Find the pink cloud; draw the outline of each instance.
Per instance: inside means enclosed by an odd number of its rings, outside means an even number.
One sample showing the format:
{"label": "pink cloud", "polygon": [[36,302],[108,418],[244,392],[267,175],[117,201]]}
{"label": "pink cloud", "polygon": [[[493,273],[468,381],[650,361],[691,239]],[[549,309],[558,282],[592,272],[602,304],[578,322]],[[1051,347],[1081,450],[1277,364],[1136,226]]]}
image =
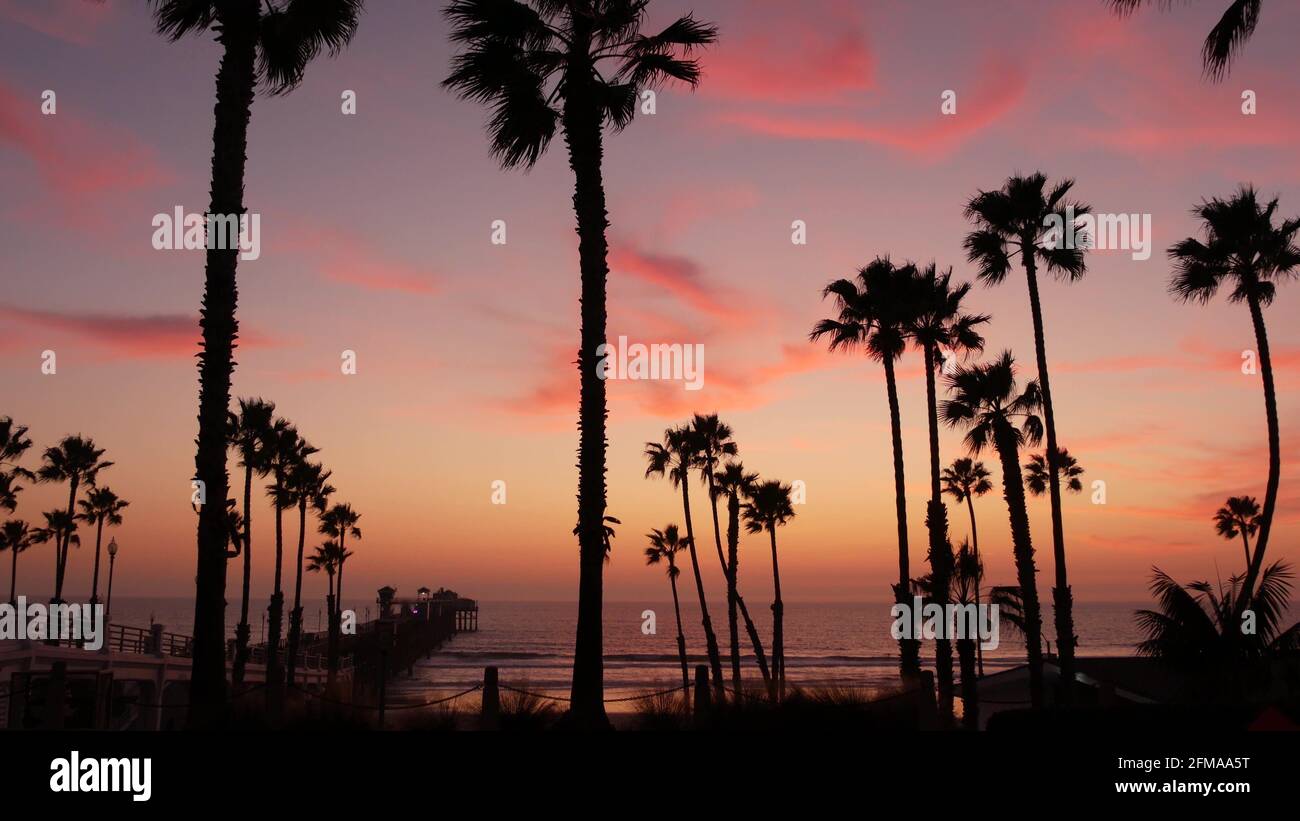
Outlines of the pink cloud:
{"label": "pink cloud", "polygon": [[716,117],[719,122],[754,133],[782,139],[873,143],[928,157],[943,156],[962,143],[998,121],[1022,100],[1027,86],[1027,73],[1022,67],[1001,57],[991,56],[984,61],[972,83],[954,89],[958,94],[958,114],[941,115],[936,97],[933,115],[914,122],[885,122],[841,115],[820,116],[766,113],[750,110],[724,112]]}
{"label": "pink cloud", "polygon": [[717,320],[728,322],[740,322],[746,313],[736,302],[737,296],[727,294],[708,283],[698,264],[686,257],[648,252],[629,243],[615,242],[610,246],[609,261],[611,273],[629,275],[641,281],[658,287],[695,309]]}
{"label": "pink cloud", "polygon": [[[0,304],[0,317],[44,331],[66,334],[91,342],[108,354],[130,359],[162,359],[194,356],[199,350],[200,330],[198,316],[178,314],[118,315],[105,313],[44,311]],[[275,346],[282,343],[268,334],[243,326],[237,344],[243,349]]]}
{"label": "pink cloud", "polygon": [[296,221],[286,224],[280,236],[286,250],[303,253],[309,257],[313,266],[327,279],[376,291],[393,291],[418,295],[429,295],[436,292],[433,273],[427,268],[396,258],[373,245],[366,238],[332,227]]}
{"label": "pink cloud", "polygon": [[84,0],[0,0],[0,18],[62,41],[76,45],[87,45],[92,41],[93,36],[108,19],[112,10],[112,4],[88,2]]}

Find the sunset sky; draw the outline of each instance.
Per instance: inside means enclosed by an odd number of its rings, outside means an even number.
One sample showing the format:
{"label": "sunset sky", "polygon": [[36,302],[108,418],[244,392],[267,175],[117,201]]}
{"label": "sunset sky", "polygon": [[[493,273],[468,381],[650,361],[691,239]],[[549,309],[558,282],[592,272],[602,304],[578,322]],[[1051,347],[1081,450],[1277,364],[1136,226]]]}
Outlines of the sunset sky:
{"label": "sunset sky", "polygon": [[[1155,252],[1144,262],[1121,250],[1090,253],[1087,278],[1074,285],[1043,281],[1044,312],[1060,441],[1106,489],[1107,504],[1092,505],[1089,492],[1065,498],[1065,534],[1076,600],[1142,600],[1153,563],[1181,579],[1226,577],[1241,568],[1241,546],[1216,537],[1210,517],[1228,495],[1263,495],[1268,458],[1260,377],[1241,373],[1242,352],[1255,347],[1247,308],[1218,299],[1208,307],[1179,305],[1167,295],[1165,247],[1197,231],[1189,207],[1247,181],[1280,198],[1282,216],[1300,215],[1300,5],[1268,2],[1260,27],[1224,83],[1202,80],[1199,46],[1225,4],[1206,1],[1117,21],[1102,2],[778,2],[774,0],[653,0],[650,28],[691,10],[720,26],[720,44],[704,53],[700,90],[662,90],[656,111],[607,141],[605,176],[611,223],[610,338],[705,345],[705,389],[687,393],[679,383],[610,383],[609,513],[621,519],[605,587],[608,600],[666,597],[661,570],[644,567],[642,533],[681,519],[680,499],[663,480],[644,480],[643,445],[694,411],[717,412],[734,427],[745,467],[771,478],[805,481],[808,501],[779,535],[785,600],[885,600],[897,567],[888,417],[881,369],[861,355],[832,354],[806,340],[813,322],[832,313],[820,288],[882,254],[954,267],[957,280],[973,278],[961,248],[966,199],[1018,171],[1077,178],[1076,195],[1099,211],[1152,214]],[[346,53],[311,64],[301,89],[253,104],[245,204],[261,216],[262,258],[239,264],[241,338],[234,395],[268,397],[319,450],[342,500],[360,510],[364,535],[348,568],[351,591],[443,585],[482,599],[576,599],[577,260],[570,173],[559,140],[533,172],[501,172],[486,150],[483,107],[458,101],[439,87],[452,55],[437,1],[372,0]],[[192,595],[196,520],[190,506],[197,404],[195,359],[203,253],[151,248],[154,214],[207,209],[216,45],[207,37],[165,42],[138,0],[0,0],[0,412],[31,428],[27,468],[63,434],[87,434],[117,463],[100,478],[127,500],[114,595]],[[1300,562],[1299,282],[1266,310],[1280,397],[1284,473],[1270,556]],[[913,570],[924,572],[927,453],[921,356],[907,353],[901,385]],[[989,313],[988,351],[1014,350],[1026,380],[1034,375],[1031,318],[1019,270],[996,288],[975,287],[970,308]],[[998,491],[976,501],[989,584],[1014,581],[1006,509]],[[758,602],[771,595],[766,539],[742,541],[741,590]],[[47,544],[21,557],[19,593],[49,594],[53,571]],[[1043,591],[1051,585],[1051,545],[1047,498],[1029,499]],[[265,504],[254,517],[257,589],[269,593],[273,519]],[[26,489],[16,515],[31,521],[67,499],[65,485]],[[88,595],[93,531],[69,564],[71,596]],[[943,432],[943,462],[964,454],[958,433]],[[704,493],[694,484],[697,531],[710,530]],[[724,599],[717,562],[703,561],[707,586]],[[966,511],[951,509],[954,541],[967,535]],[[808,244],[791,244],[791,221],[806,221]],[[507,482],[507,505],[491,505],[492,481]],[[339,112],[345,89],[357,92],[357,116]],[[941,93],[957,92],[957,115],[940,114]],[[507,245],[490,243],[492,221],[507,222]],[[57,92],[57,115],[41,115],[43,90]],[[340,373],[342,351],[356,351],[358,374]],[[1256,92],[1258,114],[1241,114],[1242,90]],[[57,374],[41,374],[44,350],[57,352]]]}

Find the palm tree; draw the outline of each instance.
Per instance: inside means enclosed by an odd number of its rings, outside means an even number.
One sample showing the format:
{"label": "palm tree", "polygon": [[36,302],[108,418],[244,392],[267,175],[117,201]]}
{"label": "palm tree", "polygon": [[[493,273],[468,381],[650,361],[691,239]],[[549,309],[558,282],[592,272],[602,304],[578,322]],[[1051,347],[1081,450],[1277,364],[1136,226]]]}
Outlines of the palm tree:
{"label": "palm tree", "polygon": [[[944,469],[941,479],[944,485],[944,492],[953,497],[958,504],[965,502],[968,508],[971,528],[970,542],[973,561],[982,569],[982,561],[979,557],[978,537],[973,502],[974,497],[984,495],[993,488],[989,480],[990,474],[982,462],[978,462],[966,457],[959,457],[948,467]],[[977,643],[976,647],[979,675],[984,676],[982,653],[982,645]],[[979,607],[981,594],[979,580],[976,580],[974,588],[974,603]]]}
{"label": "palm tree", "polygon": [[[963,709],[963,724],[968,729],[978,729],[979,718],[977,667],[977,658],[982,641],[969,635],[956,640],[961,676],[961,694]],[[983,565],[969,541],[963,541],[956,556],[952,581],[953,599],[963,607],[972,604],[979,610],[979,590],[983,576]]]}
{"label": "palm tree", "polygon": [[[45,522],[45,526],[31,531],[31,544],[37,544],[54,543],[57,552],[63,545],[75,545],[80,548],[81,541],[76,532],[78,528],[76,517],[61,509],[56,509],[42,513]],[[62,601],[56,597],[55,601]]]}
{"label": "palm tree", "polygon": [[1245,566],[1248,570],[1251,565],[1251,558],[1249,538],[1255,535],[1259,528],[1261,521],[1260,509],[1256,498],[1247,496],[1229,497],[1223,507],[1216,511],[1214,518],[1217,533],[1224,538],[1231,540],[1241,535],[1245,557]]}
{"label": "palm tree", "polygon": [[780,584],[776,536],[776,528],[784,525],[795,516],[791,500],[791,486],[783,484],[777,480],[767,480],[755,485],[743,510],[747,533],[755,534],[767,531],[770,537],[774,581],[772,667],[772,677],[775,684],[777,701],[783,699],[785,690],[785,665],[783,635],[783,607]]}
{"label": "palm tree", "polygon": [[90,604],[97,604],[99,600],[97,595],[101,553],[102,534],[105,524],[112,526],[121,526],[123,519],[121,512],[130,503],[118,497],[108,486],[90,489],[86,499],[77,501],[81,511],[77,516],[79,520],[96,526],[96,547]]}
{"label": "palm tree", "polygon": [[579,240],[581,294],[578,515],[580,560],[579,601],[570,719],[583,726],[609,727],[603,704],[602,597],[603,541],[601,529],[605,510],[606,394],[598,349],[606,343],[607,217],[603,178],[603,132],[606,126],[616,133],[632,122],[641,90],[675,79],[693,88],[700,78],[699,66],[689,53],[716,40],[716,29],[685,15],[655,35],[641,34],[648,0],[451,0],[445,12],[452,25],[451,40],[464,45],[443,85],[464,98],[491,105],[493,112],[487,126],[492,152],[504,168],[532,168],[559,129],[562,133],[575,183],[573,201]]}
{"label": "palm tree", "polygon": [[[307,65],[323,50],[336,55],[353,37],[363,0],[152,0],[156,31],[174,42],[187,35],[213,36],[223,49],[216,80],[209,214],[227,217],[245,214],[244,184],[248,128],[255,91],[259,85],[269,94],[285,94],[301,82]],[[200,314],[203,347],[199,355],[199,425],[196,454],[196,475],[209,498],[225,501],[228,495],[225,433],[238,325],[236,316],[238,247],[232,243],[211,243],[206,252],[204,292]],[[228,537],[222,504],[204,505],[199,514],[193,654],[188,722],[191,726],[211,726],[223,720],[227,706],[225,665],[225,586]]]}
{"label": "palm tree", "polygon": [[[908,540],[903,452],[895,364],[906,348],[906,327],[914,307],[916,272],[912,264],[897,266],[887,257],[878,257],[852,279],[841,279],[831,283],[823,290],[823,297],[833,296],[838,316],[834,319],[823,319],[816,324],[810,335],[812,342],[828,336],[831,351],[864,348],[867,354],[884,365],[891,427],[899,562],[899,581],[893,588],[896,603],[910,606],[909,591],[911,577]],[[913,679],[920,675],[919,639],[900,638],[900,673],[904,679]]]}
{"label": "palm tree", "polygon": [[[1026,486],[1032,495],[1040,496],[1047,492],[1050,484],[1046,454],[1032,454],[1029,461],[1024,466]],[[1068,449],[1062,448],[1058,451],[1057,462],[1057,479],[1069,492],[1078,493],[1082,491],[1082,483],[1079,477],[1085,472],[1074,457],[1069,454]]]}
{"label": "palm tree", "polygon": [[725,496],[727,500],[728,518],[727,536],[728,544],[728,566],[730,570],[729,582],[736,587],[736,599],[749,636],[766,690],[772,692],[772,684],[766,657],[759,634],[738,590],[738,549],[740,522],[741,499],[749,496],[759,479],[758,473],[746,473],[741,462],[730,462],[714,473],[714,497]]}
{"label": "palm tree", "polygon": [[[1261,12],[1262,0],[1233,0],[1207,36],[1202,48],[1203,71],[1207,78],[1216,82],[1226,78],[1233,60],[1254,33]],[[1119,16],[1127,16],[1146,4],[1150,0],[1106,0]]]}
{"label": "palm tree", "polygon": [[1185,302],[1208,303],[1226,282],[1231,288],[1229,302],[1247,302],[1252,319],[1263,383],[1269,452],[1269,470],[1262,514],[1255,549],[1239,595],[1235,596],[1237,622],[1253,596],[1252,592],[1262,566],[1277,502],[1281,460],[1277,400],[1263,309],[1273,301],[1278,283],[1295,276],[1300,269],[1300,250],[1295,243],[1300,219],[1293,218],[1275,226],[1273,220],[1278,204],[1277,198],[1261,205],[1253,188],[1245,185],[1228,200],[1213,198],[1200,204],[1192,211],[1203,223],[1204,241],[1189,237],[1171,247],[1167,252],[1176,265],[1169,284],[1172,295]]}
{"label": "palm tree", "polygon": [[941,417],[948,426],[966,428],[965,444],[974,456],[990,445],[998,452],[1002,467],[1003,496],[1007,504],[1023,612],[1032,704],[1035,708],[1043,706],[1043,673],[1041,621],[1032,543],[1019,459],[1021,446],[1038,444],[1043,434],[1042,423],[1037,414],[1043,403],[1037,383],[1032,381],[1018,395],[1013,356],[1008,350],[991,363],[958,368],[947,380],[950,398],[941,404]]}
{"label": "palm tree", "polygon": [[242,685],[249,654],[251,627],[249,620],[251,573],[251,511],[252,483],[254,475],[265,477],[270,470],[268,443],[272,438],[275,404],[259,398],[239,398],[239,414],[229,413],[227,433],[228,444],[238,452],[240,466],[244,468],[244,484],[242,526],[242,542],[243,568],[240,619],[236,629],[236,646],[231,675],[232,684],[237,688]]}
{"label": "palm tree", "polygon": [[299,507],[299,535],[295,568],[295,596],[290,618],[290,626],[287,653],[287,685],[293,688],[297,654],[302,634],[302,581],[307,513],[309,507],[319,515],[326,510],[328,498],[336,489],[327,482],[333,472],[324,469],[322,464],[308,461],[303,457],[292,465],[289,473],[287,489],[291,499]]}
{"label": "palm tree", "polygon": [[17,464],[23,455],[32,445],[32,441],[26,437],[27,427],[16,424],[10,416],[0,417],[0,471],[7,467],[15,474],[29,480],[36,479],[35,474]]}
{"label": "palm tree", "polygon": [[18,477],[17,471],[10,472],[0,472],[0,508],[11,513],[15,511],[18,503],[18,494],[25,488],[16,481]]}
{"label": "palm tree", "polygon": [[644,477],[666,476],[674,488],[680,487],[687,530],[687,542],[699,600],[708,656],[715,690],[719,701],[724,697],[725,689],[717,640],[711,622],[697,554],[689,497],[689,485],[690,471],[699,457],[700,443],[698,437],[689,426],[680,426],[665,430],[662,443],[647,442],[644,451],[648,464]]}
{"label": "palm tree", "polygon": [[[930,494],[926,521],[929,539],[929,555],[935,602],[942,607],[948,603],[953,560],[949,538],[947,509],[942,500],[938,418],[935,373],[944,366],[945,355],[965,357],[983,350],[984,340],[977,329],[989,321],[989,316],[964,313],[962,304],[971,289],[970,283],[952,284],[952,269],[940,273],[933,261],[917,274],[912,312],[906,324],[907,335],[923,351],[926,379],[926,394],[930,465]],[[935,649],[940,715],[951,721],[954,696],[951,643],[946,636],[936,637]]]}
{"label": "palm tree", "polygon": [[[1287,612],[1293,573],[1284,562],[1276,562],[1261,573],[1259,586],[1245,606],[1236,600],[1245,593],[1241,576],[1233,576],[1227,585],[1217,589],[1208,582],[1200,581],[1183,586],[1155,567],[1150,588],[1160,609],[1136,611],[1137,621],[1147,636],[1138,646],[1139,654],[1156,658],[1177,666],[1197,668],[1215,675],[1235,676],[1248,662],[1300,651],[1300,623],[1280,631],[1281,620]],[[1255,630],[1248,633],[1242,629],[1242,621],[1234,614],[1247,608],[1255,614]]]}
{"label": "palm tree", "polygon": [[11,566],[11,585],[9,603],[16,605],[16,584],[18,555],[28,549],[35,541],[36,532],[32,530],[26,521],[18,519],[7,520],[0,529],[0,552],[7,550],[12,551]]}
{"label": "palm tree", "polygon": [[705,415],[695,413],[690,426],[699,443],[698,457],[695,467],[701,471],[702,477],[708,487],[715,543],[721,568],[728,587],[728,620],[733,688],[738,694],[741,690],[741,681],[738,624],[737,590],[733,571],[723,552],[714,477],[714,473],[723,460],[735,457],[738,453],[738,444],[734,441],[731,427],[720,420],[716,413]]}
{"label": "palm tree", "polygon": [[[94,489],[99,472],[113,466],[112,462],[100,460],[106,450],[96,447],[93,440],[77,435],[64,437],[56,446],[45,449],[43,456],[43,462],[36,474],[41,482],[69,482],[69,496],[66,511],[66,520],[73,520],[78,490],[84,484]],[[53,601],[61,602],[68,555],[68,543],[65,538],[72,532],[65,529],[56,544],[55,593]]]}
{"label": "palm tree", "polygon": [[361,530],[355,526],[361,517],[348,503],[336,503],[319,516],[318,532],[329,537],[336,548],[333,553],[337,578],[335,586],[334,604],[330,614],[328,646],[328,685],[333,687],[337,673],[341,624],[343,571],[346,559],[354,554],[346,549],[346,537],[361,538]]}
{"label": "palm tree", "polygon": [[1063,682],[1062,697],[1067,703],[1072,697],[1076,638],[1072,610],[1072,596],[1068,581],[1059,479],[1059,453],[1038,284],[1038,264],[1062,281],[1075,282],[1086,274],[1085,248],[1091,239],[1083,235],[1081,242],[1062,241],[1062,231],[1075,231],[1074,220],[1091,211],[1088,205],[1066,199],[1075,182],[1065,178],[1046,192],[1047,177],[1037,172],[1026,177],[1011,176],[999,191],[982,191],[970,200],[964,213],[976,228],[964,239],[969,261],[977,264],[979,279],[989,286],[1001,283],[1011,270],[1013,258],[1018,257],[1026,274],[1034,332],[1038,379],[1045,427],[1047,458],[1056,468],[1049,476],[1055,579],[1053,598],[1060,668]]}
{"label": "palm tree", "polygon": [[307,558],[307,571],[312,572],[325,572],[328,578],[327,609],[328,616],[327,637],[327,648],[328,658],[332,662],[336,651],[334,615],[336,607],[335,584],[335,576],[338,566],[340,552],[337,543],[332,541],[328,541],[315,548],[313,554]]}
{"label": "palm tree", "polygon": [[647,565],[655,565],[664,560],[667,564],[667,573],[672,591],[677,629],[677,642],[682,676],[684,696],[689,697],[690,689],[690,680],[688,670],[688,662],[677,588],[677,581],[680,571],[675,562],[675,557],[678,552],[688,547],[688,540],[680,538],[677,525],[669,524],[663,530],[653,529],[646,537],[650,543],[645,552]]}
{"label": "palm tree", "polygon": [[283,681],[283,670],[279,649],[283,626],[283,610],[284,596],[282,587],[283,543],[282,512],[296,505],[297,501],[290,489],[290,475],[298,465],[317,450],[304,440],[293,425],[283,419],[278,419],[273,423],[267,443],[267,463],[273,482],[265,488],[275,510],[275,559],[273,591],[268,609],[268,632],[266,674],[268,702],[274,711],[278,707]]}

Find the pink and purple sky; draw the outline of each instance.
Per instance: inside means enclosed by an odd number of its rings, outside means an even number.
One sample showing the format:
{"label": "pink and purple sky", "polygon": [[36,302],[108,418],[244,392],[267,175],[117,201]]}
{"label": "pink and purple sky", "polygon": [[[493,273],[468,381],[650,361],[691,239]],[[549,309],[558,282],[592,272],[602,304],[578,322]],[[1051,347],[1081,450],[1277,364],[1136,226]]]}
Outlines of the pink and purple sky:
{"label": "pink and purple sky", "polygon": [[[1099,211],[1152,214],[1155,252],[1143,262],[1122,251],[1092,252],[1084,281],[1042,287],[1060,441],[1108,491],[1106,505],[1092,505],[1089,492],[1065,499],[1067,547],[1077,600],[1142,600],[1153,563],[1185,581],[1237,572],[1241,546],[1216,537],[1210,517],[1227,495],[1262,495],[1267,461],[1261,381],[1239,367],[1255,340],[1243,305],[1177,305],[1166,293],[1165,247],[1195,231],[1190,206],[1248,181],[1281,200],[1282,215],[1300,214],[1300,74],[1293,48],[1300,7],[1274,2],[1225,83],[1201,80],[1199,44],[1222,10],[1213,1],[1117,20],[1098,2],[816,2],[655,0],[650,26],[691,10],[721,27],[697,93],[661,91],[656,110],[607,143],[605,174],[611,217],[610,338],[706,345],[705,389],[686,393],[679,383],[610,383],[609,512],[623,520],[606,576],[608,600],[664,597],[662,574],[643,565],[641,533],[681,519],[680,501],[665,482],[643,480],[642,445],[695,410],[719,412],[734,428],[747,468],[807,486],[807,502],[780,535],[786,600],[886,600],[896,565],[887,409],[880,369],[861,356],[833,355],[805,341],[812,323],[830,313],[819,289],[880,254],[953,265],[960,280],[973,276],[962,252],[964,201],[1019,171],[1077,178],[1076,195]],[[451,52],[437,2],[371,1],[352,46],[337,59],[319,59],[293,94],[254,102],[245,201],[262,218],[262,258],[239,264],[241,337],[234,393],[270,397],[319,449],[340,493],[363,514],[350,590],[444,585],[483,599],[575,598],[577,270],[569,172],[559,142],[532,173],[500,172],[486,150],[483,109],[440,90]],[[117,464],[100,479],[131,502],[121,529],[116,595],[190,595],[194,569],[194,516],[189,506],[196,426],[195,319],[203,282],[202,252],[152,249],[153,215],[206,209],[217,46],[208,37],[169,43],[154,34],[144,3],[0,0],[0,381],[0,412],[30,427],[29,468],[63,434],[91,435]],[[1290,286],[1267,312],[1280,395],[1284,466],[1271,557],[1300,560],[1298,285]],[[924,566],[925,414],[919,355],[907,355],[901,385],[914,569]],[[992,314],[988,349],[1012,348],[1032,376],[1032,334],[1023,276],[995,288],[976,287],[971,308]],[[1005,505],[997,492],[976,501],[989,583],[1013,581]],[[742,542],[742,590],[759,601],[769,596],[765,539]],[[19,592],[48,593],[52,585],[47,546],[22,557]],[[272,519],[266,507],[256,512],[257,593],[269,592]],[[65,486],[25,490],[17,515],[30,520],[66,501]],[[1030,499],[1043,586],[1051,579],[1048,504]],[[85,546],[70,562],[70,590],[89,586],[90,551]],[[943,433],[943,461],[962,455],[958,433]],[[790,243],[792,220],[807,222],[808,245]],[[491,222],[506,220],[508,244],[490,244]],[[491,482],[507,481],[508,504],[491,505]],[[940,115],[941,93],[957,91],[957,115]],[[357,352],[358,374],[340,373],[341,351]],[[340,94],[357,92],[357,116],[341,115]],[[57,92],[57,115],[41,115],[43,90]],[[1241,114],[1242,90],[1257,93],[1258,114]],[[41,352],[57,352],[57,375],[41,374]],[[705,561],[706,584],[721,597],[721,573]],[[953,538],[966,536],[965,511],[953,510]]]}

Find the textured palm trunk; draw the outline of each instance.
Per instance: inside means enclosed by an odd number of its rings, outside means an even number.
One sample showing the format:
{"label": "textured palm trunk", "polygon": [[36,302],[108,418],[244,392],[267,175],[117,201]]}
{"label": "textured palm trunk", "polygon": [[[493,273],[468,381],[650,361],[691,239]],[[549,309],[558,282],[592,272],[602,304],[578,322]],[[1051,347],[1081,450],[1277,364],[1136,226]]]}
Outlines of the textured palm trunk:
{"label": "textured palm trunk", "polygon": [[295,570],[295,595],[293,608],[291,612],[286,663],[286,683],[289,688],[293,688],[295,676],[297,657],[302,631],[302,608],[301,603],[306,516],[306,502],[299,502],[300,525]]}
{"label": "textured palm trunk", "polygon": [[[1072,595],[1068,580],[1063,532],[1058,447],[1045,346],[1045,339],[1034,257],[1031,250],[1022,254],[1027,276],[1034,330],[1039,381],[1042,394],[1049,481],[1055,575],[1053,594],[1055,625],[1062,684],[1061,691],[1062,701],[1067,704],[1072,701],[1074,674],[1074,654],[1077,641],[1072,612]],[[1022,241],[1022,248],[1032,249],[1032,244]]]}
{"label": "textured palm trunk", "polygon": [[16,578],[19,547],[15,545],[11,547],[13,554],[11,560],[11,588],[9,600],[11,604],[16,604]]}
{"label": "textured palm trunk", "polygon": [[[893,358],[887,357],[883,361],[886,377],[887,393],[890,417],[895,491],[897,534],[899,554],[899,582],[894,587],[895,603],[911,608],[910,587],[910,576],[903,452],[901,432],[901,422]],[[900,673],[903,678],[909,680],[917,678],[921,672],[919,647],[920,643],[917,639],[899,638]]]}
{"label": "textured palm trunk", "polygon": [[282,588],[283,542],[282,511],[278,502],[284,483],[283,473],[278,467],[275,472],[275,559],[273,591],[268,609],[268,637],[266,645],[266,677],[267,703],[272,716],[276,716],[282,703],[283,687],[283,662],[280,653],[280,642],[283,626],[283,608],[284,596]]}
{"label": "textured palm trunk", "polygon": [[1020,588],[1025,626],[1025,638],[1030,680],[1031,703],[1034,708],[1043,707],[1043,666],[1040,607],[1036,584],[1036,571],[1018,450],[1014,432],[1005,422],[994,434],[1002,468],[1003,495],[1008,508],[1018,582]]}
{"label": "textured palm trunk", "polygon": [[785,671],[783,637],[783,604],[781,594],[777,548],[774,528],[768,528],[770,537],[774,586],[773,617],[772,674],[776,701],[783,700],[785,692]]}
{"label": "textured palm trunk", "polygon": [[[931,592],[934,602],[942,607],[948,603],[953,566],[953,557],[949,541],[947,510],[942,500],[936,387],[935,382],[936,350],[933,345],[926,345],[924,351],[925,358],[931,494],[927,509],[926,523],[929,537],[929,559],[933,584]],[[950,724],[953,718],[954,689],[951,638],[944,633],[935,638],[938,702],[941,720]]]}
{"label": "textured palm trunk", "polygon": [[963,712],[962,723],[965,728],[971,730],[978,730],[979,720],[978,690],[976,672],[976,649],[979,643],[972,639],[957,639],[956,643],[961,675],[961,693]]}
{"label": "textured palm trunk", "polygon": [[742,687],[740,661],[737,604],[737,587],[734,570],[736,554],[732,552],[730,560],[723,554],[714,479],[711,471],[705,471],[708,487],[715,541],[722,571],[727,584],[728,612],[728,621],[733,691],[739,696]]}
{"label": "textured palm trunk", "polygon": [[[754,650],[756,660],[765,688],[770,693],[772,689],[767,659],[763,649],[761,638],[744,602],[737,589],[736,598],[738,607]],[[728,548],[733,576],[738,589],[738,561],[739,517],[740,504],[737,494],[730,494],[728,500]]]}
{"label": "textured palm trunk", "polygon": [[92,582],[92,593],[90,600],[92,605],[98,603],[98,598],[97,593],[100,568],[102,535],[104,520],[102,516],[97,518],[96,522],[97,526],[96,543]]}
{"label": "textured palm trunk", "polygon": [[243,560],[242,593],[240,613],[240,620],[236,628],[236,643],[231,675],[232,685],[237,688],[242,686],[249,654],[251,631],[249,620],[251,573],[251,496],[252,467],[245,467],[245,477],[243,507],[244,530],[243,535]]}
{"label": "textured palm trunk", "polygon": [[[208,727],[223,723],[229,709],[225,667],[226,501],[228,492],[226,430],[237,323],[237,247],[206,250],[204,297],[200,315],[203,348],[199,356],[199,425],[196,454],[196,477],[204,483],[207,501],[200,511],[197,532],[197,561],[191,690],[187,720],[189,727]],[[221,28],[218,38],[224,50],[216,81],[210,214],[244,214],[243,193],[248,128],[255,85],[255,42],[259,5],[255,0],[242,0],[218,6]]]}
{"label": "textured palm trunk", "polygon": [[[580,308],[581,325],[578,364],[580,383],[578,466],[579,470],[578,506],[579,568],[578,612],[569,720],[574,727],[604,730],[610,726],[603,704],[603,606],[604,520],[606,508],[606,387],[598,372],[598,347],[606,342],[608,257],[606,231],[609,226],[603,184],[602,116],[591,91],[590,64],[580,59],[568,72],[562,128],[575,185],[572,199],[578,237],[581,285]],[[589,25],[580,20],[575,25],[570,54],[586,56],[590,41]]]}
{"label": "textured palm trunk", "polygon": [[677,631],[677,642],[683,682],[683,697],[689,700],[690,688],[690,681],[688,669],[688,660],[686,649],[683,626],[681,620],[679,600],[675,574],[671,572],[676,568],[670,559],[670,581],[673,597]]}
{"label": "textured palm trunk", "polygon": [[706,648],[716,696],[721,702],[725,695],[720,653],[715,633],[712,626],[698,559],[689,500],[689,475],[682,478],[681,484],[684,513],[689,541],[689,550],[696,587],[701,610],[701,618],[706,641]]}
{"label": "textured palm trunk", "polygon": [[1257,287],[1250,287],[1248,299],[1258,351],[1264,390],[1269,454],[1269,468],[1265,497],[1260,526],[1242,590],[1234,609],[1233,624],[1240,624],[1245,609],[1253,604],[1255,586],[1262,566],[1276,506],[1280,476],[1280,437],[1277,402],[1269,345],[1261,304],[1257,295]]}
{"label": "textured palm trunk", "polygon": [[[977,567],[979,567],[979,549],[975,515],[971,495],[967,492],[966,497],[971,526],[972,553]],[[984,676],[984,670],[982,650],[982,644],[977,642],[976,647],[978,670],[980,676]],[[980,607],[980,585],[981,579],[977,577],[974,581],[974,599],[977,609]]]}

